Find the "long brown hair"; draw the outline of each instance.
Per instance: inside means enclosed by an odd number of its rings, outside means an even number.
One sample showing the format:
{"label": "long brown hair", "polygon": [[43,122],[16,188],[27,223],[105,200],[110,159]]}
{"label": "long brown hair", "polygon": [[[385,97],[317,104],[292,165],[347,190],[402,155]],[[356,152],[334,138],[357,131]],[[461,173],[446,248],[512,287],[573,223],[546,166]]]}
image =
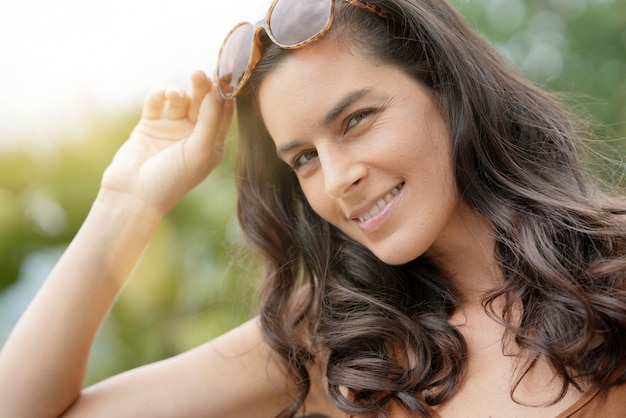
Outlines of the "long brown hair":
{"label": "long brown hair", "polygon": [[[623,287],[626,274],[626,204],[601,193],[586,176],[579,156],[581,142],[568,116],[554,98],[519,75],[464,23],[458,14],[444,0],[372,0],[388,14],[386,20],[337,0],[334,25],[328,35],[376,61],[395,65],[436,92],[449,129],[456,184],[463,199],[492,224],[496,232],[496,255],[505,279],[501,286],[484,296],[485,310],[504,325],[519,348],[546,358],[562,379],[562,398],[570,385],[578,388],[584,381],[604,388],[626,381],[626,371],[620,367],[626,354],[626,294]],[[263,57],[237,103],[239,125],[238,214],[245,235],[267,259],[265,276],[261,284],[261,322],[268,341],[286,364],[298,396],[282,416],[294,416],[309,391],[308,365],[318,356],[326,357],[329,392],[339,408],[351,415],[372,415],[381,412],[390,399],[413,411],[427,415],[425,404],[438,405],[453,396],[465,373],[466,344],[460,332],[447,321],[459,302],[442,272],[422,257],[399,267],[387,265],[313,212],[290,168],[277,159],[272,141],[257,110],[256,93],[264,77],[289,53],[268,43]],[[503,301],[504,309],[495,314],[494,301]],[[517,384],[533,364],[521,368]],[[349,388],[347,397],[339,388]]]}

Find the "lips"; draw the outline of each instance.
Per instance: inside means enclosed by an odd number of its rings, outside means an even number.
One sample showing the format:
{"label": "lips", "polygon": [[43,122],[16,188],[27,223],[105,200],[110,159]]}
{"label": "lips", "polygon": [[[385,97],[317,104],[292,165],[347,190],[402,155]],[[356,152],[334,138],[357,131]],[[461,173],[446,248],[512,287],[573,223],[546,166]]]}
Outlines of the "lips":
{"label": "lips", "polygon": [[375,216],[383,210],[387,205],[400,191],[405,183],[401,183],[384,196],[366,213],[362,215],[357,218],[359,222],[365,222],[369,220]]}

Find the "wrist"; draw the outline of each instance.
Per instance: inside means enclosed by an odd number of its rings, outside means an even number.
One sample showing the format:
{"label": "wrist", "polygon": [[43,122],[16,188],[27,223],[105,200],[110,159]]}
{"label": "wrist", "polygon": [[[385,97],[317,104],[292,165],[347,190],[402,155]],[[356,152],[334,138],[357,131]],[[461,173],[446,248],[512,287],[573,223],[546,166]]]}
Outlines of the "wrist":
{"label": "wrist", "polygon": [[104,189],[100,189],[92,207],[92,212],[105,213],[110,217],[122,219],[126,221],[137,222],[142,225],[153,228],[158,224],[165,214],[162,210],[134,196],[112,190]]}
{"label": "wrist", "polygon": [[[97,272],[92,275],[92,281],[108,283],[111,294],[116,294],[127,279],[149,242],[159,222],[164,214],[139,199],[130,199],[122,194],[108,190],[100,190],[83,224],[66,252],[71,254],[80,253],[80,258],[85,265]],[[78,271],[85,271],[85,268],[79,268]]]}

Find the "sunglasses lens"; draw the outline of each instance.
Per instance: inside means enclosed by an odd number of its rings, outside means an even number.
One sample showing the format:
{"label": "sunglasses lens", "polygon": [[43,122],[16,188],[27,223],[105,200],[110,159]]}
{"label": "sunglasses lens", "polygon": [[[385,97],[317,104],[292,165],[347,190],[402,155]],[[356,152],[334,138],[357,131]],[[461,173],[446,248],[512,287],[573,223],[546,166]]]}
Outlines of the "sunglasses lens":
{"label": "sunglasses lens", "polygon": [[250,60],[254,41],[254,27],[248,23],[243,23],[233,29],[224,42],[218,60],[217,76],[219,81],[219,87],[223,96],[227,98],[233,95],[246,75]]}
{"label": "sunglasses lens", "polygon": [[268,19],[268,24],[272,35],[277,43],[282,46],[293,47],[310,40],[318,35],[328,25],[332,11],[332,0],[309,1],[297,0],[278,0]]}

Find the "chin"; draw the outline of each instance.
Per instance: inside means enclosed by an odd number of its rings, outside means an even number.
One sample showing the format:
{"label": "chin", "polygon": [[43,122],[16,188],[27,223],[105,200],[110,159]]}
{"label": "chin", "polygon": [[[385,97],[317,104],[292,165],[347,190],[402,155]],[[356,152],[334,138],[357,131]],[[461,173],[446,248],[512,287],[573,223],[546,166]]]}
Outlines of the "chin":
{"label": "chin", "polygon": [[422,253],[416,254],[411,253],[407,252],[397,251],[390,251],[384,252],[380,251],[373,251],[374,255],[380,260],[385,263],[391,265],[402,265],[412,261],[422,255]]}

